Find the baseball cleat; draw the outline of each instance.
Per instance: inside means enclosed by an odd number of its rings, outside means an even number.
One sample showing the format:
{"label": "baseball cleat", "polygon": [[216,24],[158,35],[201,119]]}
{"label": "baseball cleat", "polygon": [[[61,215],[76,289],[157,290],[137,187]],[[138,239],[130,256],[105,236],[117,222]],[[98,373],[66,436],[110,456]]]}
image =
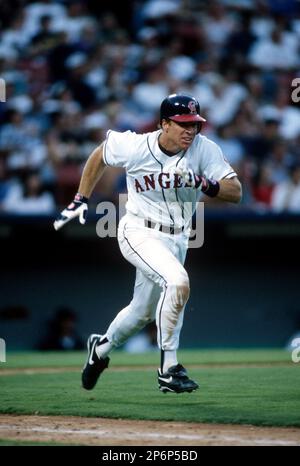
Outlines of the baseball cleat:
{"label": "baseball cleat", "polygon": [[82,371],[82,385],[84,389],[89,390],[93,389],[96,384],[98,379],[100,375],[108,366],[110,358],[108,357],[103,359],[98,357],[96,353],[96,346],[100,343],[101,335],[95,334],[91,334],[88,339],[87,343],[88,355],[87,360],[84,367]]}
{"label": "baseball cleat", "polygon": [[159,390],[165,393],[168,392],[182,393],[185,392],[191,392],[199,388],[198,384],[192,380],[188,378],[186,370],[181,364],[178,364],[169,368],[165,373],[161,373],[160,369],[158,369],[158,376]]}

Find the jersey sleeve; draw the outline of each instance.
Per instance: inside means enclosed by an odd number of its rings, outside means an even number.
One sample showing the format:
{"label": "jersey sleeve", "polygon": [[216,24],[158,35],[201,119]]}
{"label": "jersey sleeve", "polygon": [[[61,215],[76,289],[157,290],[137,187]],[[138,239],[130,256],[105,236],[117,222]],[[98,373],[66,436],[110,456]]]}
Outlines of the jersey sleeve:
{"label": "jersey sleeve", "polygon": [[237,176],[236,172],[233,169],[229,163],[226,159],[221,149],[217,144],[212,141],[207,139],[206,144],[205,150],[200,169],[203,175],[207,178],[214,179],[218,181],[222,179],[229,179]]}
{"label": "jersey sleeve", "polygon": [[119,167],[128,168],[132,156],[134,145],[134,135],[131,131],[121,132],[110,130],[106,133],[106,138],[104,142],[103,153],[103,158],[104,162],[107,166],[114,167]]}

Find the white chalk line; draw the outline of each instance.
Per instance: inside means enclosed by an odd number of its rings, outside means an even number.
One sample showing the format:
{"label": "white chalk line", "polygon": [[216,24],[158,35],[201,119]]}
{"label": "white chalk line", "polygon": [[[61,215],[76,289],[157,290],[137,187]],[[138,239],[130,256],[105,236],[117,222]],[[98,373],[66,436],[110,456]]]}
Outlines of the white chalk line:
{"label": "white chalk line", "polygon": [[241,437],[216,434],[206,435],[200,434],[194,435],[182,434],[158,433],[146,432],[142,433],[138,432],[111,432],[106,430],[94,429],[67,429],[63,428],[31,427],[23,427],[15,425],[5,424],[0,425],[0,430],[15,431],[25,433],[32,433],[65,434],[97,437],[112,438],[120,439],[120,435],[129,439],[163,439],[167,440],[206,441],[217,443],[217,442],[240,443],[246,445],[260,445],[295,446],[300,446],[300,442],[294,441],[276,439],[264,438],[245,439]]}

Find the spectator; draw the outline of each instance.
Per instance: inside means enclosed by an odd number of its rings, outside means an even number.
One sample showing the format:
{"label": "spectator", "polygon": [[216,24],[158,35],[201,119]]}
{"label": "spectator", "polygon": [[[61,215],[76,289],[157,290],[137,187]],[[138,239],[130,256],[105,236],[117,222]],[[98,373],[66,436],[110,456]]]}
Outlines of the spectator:
{"label": "spectator", "polygon": [[84,345],[76,330],[76,324],[77,320],[76,313],[71,309],[67,307],[61,307],[56,312],[54,318],[50,321],[46,336],[38,345],[38,349],[43,350],[78,350],[83,349]]}
{"label": "spectator", "polygon": [[300,213],[300,164],[298,163],[290,167],[290,178],[287,180],[277,184],[274,189],[271,202],[271,206],[273,211],[279,213],[285,212],[296,213]]}
{"label": "spectator", "polygon": [[228,13],[225,8],[220,1],[212,0],[214,1],[210,1],[207,10],[207,14],[204,16],[203,23],[205,34],[206,37],[215,54],[219,55],[222,49],[223,44],[225,43],[232,32],[233,32],[235,24],[233,16]]}
{"label": "spectator", "polygon": [[253,183],[253,187],[252,192],[254,200],[256,201],[259,208],[264,208],[269,209],[271,204],[272,196],[274,189],[274,183],[271,176],[272,172],[270,167],[268,163],[263,163],[258,169],[257,175],[255,177]]}
{"label": "spectator", "polygon": [[15,179],[10,176],[9,171],[7,165],[7,154],[4,152],[0,152],[0,212],[5,209],[4,208],[4,204],[6,199],[8,198],[18,185]]}
{"label": "spectator", "polygon": [[26,21],[24,29],[32,38],[37,33],[41,19],[42,17],[47,16],[52,19],[52,25],[60,21],[66,20],[66,10],[64,6],[60,2],[49,0],[40,0],[37,2],[25,2],[29,4],[26,5],[24,9]]}
{"label": "spectator", "polygon": [[55,28],[54,30],[59,32],[64,31],[66,32],[69,41],[74,43],[79,41],[81,35],[85,28],[94,25],[95,19],[90,16],[87,12],[85,4],[86,3],[79,0],[74,0],[67,3],[67,8],[66,15],[57,17],[54,24]]}
{"label": "spectator", "polygon": [[285,141],[279,138],[274,142],[273,146],[269,154],[268,161],[271,172],[271,176],[273,183],[277,184],[288,179],[288,168],[292,165],[293,161],[293,157],[288,151],[288,147]]}
{"label": "spectator", "polygon": [[249,63],[256,67],[263,70],[296,69],[299,65],[299,44],[296,38],[291,38],[283,34],[283,31],[279,28],[277,28],[272,31],[270,39],[269,37],[257,40],[253,45],[249,53]]}
{"label": "spectator", "polygon": [[164,96],[168,94],[168,86],[165,78],[166,76],[164,66],[161,64],[152,68],[146,72],[146,80],[136,85],[133,95],[134,100],[141,110],[152,113],[157,110],[157,109],[164,97]]}
{"label": "spectator", "polygon": [[58,35],[52,32],[51,23],[52,19],[51,16],[42,16],[40,19],[40,26],[37,32],[31,39],[29,47],[30,51],[33,55],[45,54],[55,46],[59,41]]}
{"label": "spectator", "polygon": [[54,197],[48,192],[44,192],[41,180],[39,174],[35,172],[27,172],[24,177],[24,181],[22,185],[17,185],[9,191],[3,202],[3,208],[6,212],[10,213],[26,215],[30,215],[53,214],[55,207]]}
{"label": "spectator", "polygon": [[12,51],[13,54],[14,50],[17,54],[21,54],[28,44],[30,39],[30,35],[25,33],[24,28],[24,14],[21,10],[12,20],[7,30],[3,32],[1,39],[1,45],[7,49]]}
{"label": "spectator", "polygon": [[9,155],[7,163],[9,168],[13,169],[26,168],[34,169],[39,168],[46,158],[45,147],[41,139],[41,134],[39,134],[39,128],[32,122],[31,122],[18,110],[12,108],[7,110],[6,115],[6,122],[2,127],[0,131],[0,149],[7,150],[9,151]]}
{"label": "spectator", "polygon": [[208,76],[208,81],[212,88],[214,94],[214,98],[210,104],[210,107],[208,111],[208,117],[213,124],[217,126],[226,124],[233,119],[241,104],[247,96],[247,91],[245,87],[233,79],[230,75],[222,77],[218,74],[213,73]]}
{"label": "spectator", "polygon": [[270,115],[261,121],[261,127],[260,132],[256,131],[256,134],[248,136],[249,135],[244,134],[240,136],[240,140],[244,147],[245,152],[253,158],[260,162],[267,158],[271,152],[279,137],[279,132],[280,118]]}
{"label": "spectator", "polygon": [[69,56],[66,61],[66,65],[68,69],[67,85],[72,93],[74,98],[81,106],[84,109],[92,108],[96,101],[96,95],[94,89],[86,82],[85,77],[87,61],[87,56],[81,52],[77,52]]}
{"label": "spectator", "polygon": [[231,67],[233,63],[236,67],[247,67],[247,58],[249,51],[255,40],[255,36],[251,29],[251,19],[252,15],[247,12],[241,16],[239,21],[225,43],[223,51],[224,59],[226,60],[226,64],[231,65]]}
{"label": "spectator", "polygon": [[216,136],[214,136],[214,141],[219,144],[222,150],[230,164],[234,169],[238,170],[242,159],[244,155],[243,151],[243,147],[239,141],[236,136],[235,126],[231,123],[225,125],[217,127]]}
{"label": "spectator", "polygon": [[279,89],[275,97],[273,104],[268,104],[261,107],[259,113],[263,117],[267,115],[273,115],[276,119],[280,119],[279,132],[280,136],[288,140],[292,140],[300,135],[300,110],[294,105],[292,105],[291,98],[291,94],[290,83],[283,88]]}

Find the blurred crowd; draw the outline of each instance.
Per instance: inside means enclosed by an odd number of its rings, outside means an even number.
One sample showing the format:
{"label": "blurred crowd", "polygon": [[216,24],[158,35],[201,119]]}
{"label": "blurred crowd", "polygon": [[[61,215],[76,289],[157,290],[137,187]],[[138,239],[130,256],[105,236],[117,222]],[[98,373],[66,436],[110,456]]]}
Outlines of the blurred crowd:
{"label": "blurred crowd", "polygon": [[[0,211],[18,214],[51,214],[71,201],[76,192],[84,164],[91,151],[104,139],[107,130],[147,132],[157,129],[159,104],[165,96],[174,92],[187,92],[199,99],[202,114],[208,119],[202,132],[221,146],[226,157],[236,170],[243,185],[243,200],[239,208],[255,210],[261,212],[300,212],[300,110],[297,101],[300,97],[300,1],[293,0],[134,0],[126,2],[126,22],[122,16],[122,3],[117,10],[106,1],[52,0],[0,2],[0,77],[6,83],[6,102],[0,104]],[[118,193],[127,190],[122,169],[107,170],[91,199],[95,203],[104,200],[115,200]]]}

